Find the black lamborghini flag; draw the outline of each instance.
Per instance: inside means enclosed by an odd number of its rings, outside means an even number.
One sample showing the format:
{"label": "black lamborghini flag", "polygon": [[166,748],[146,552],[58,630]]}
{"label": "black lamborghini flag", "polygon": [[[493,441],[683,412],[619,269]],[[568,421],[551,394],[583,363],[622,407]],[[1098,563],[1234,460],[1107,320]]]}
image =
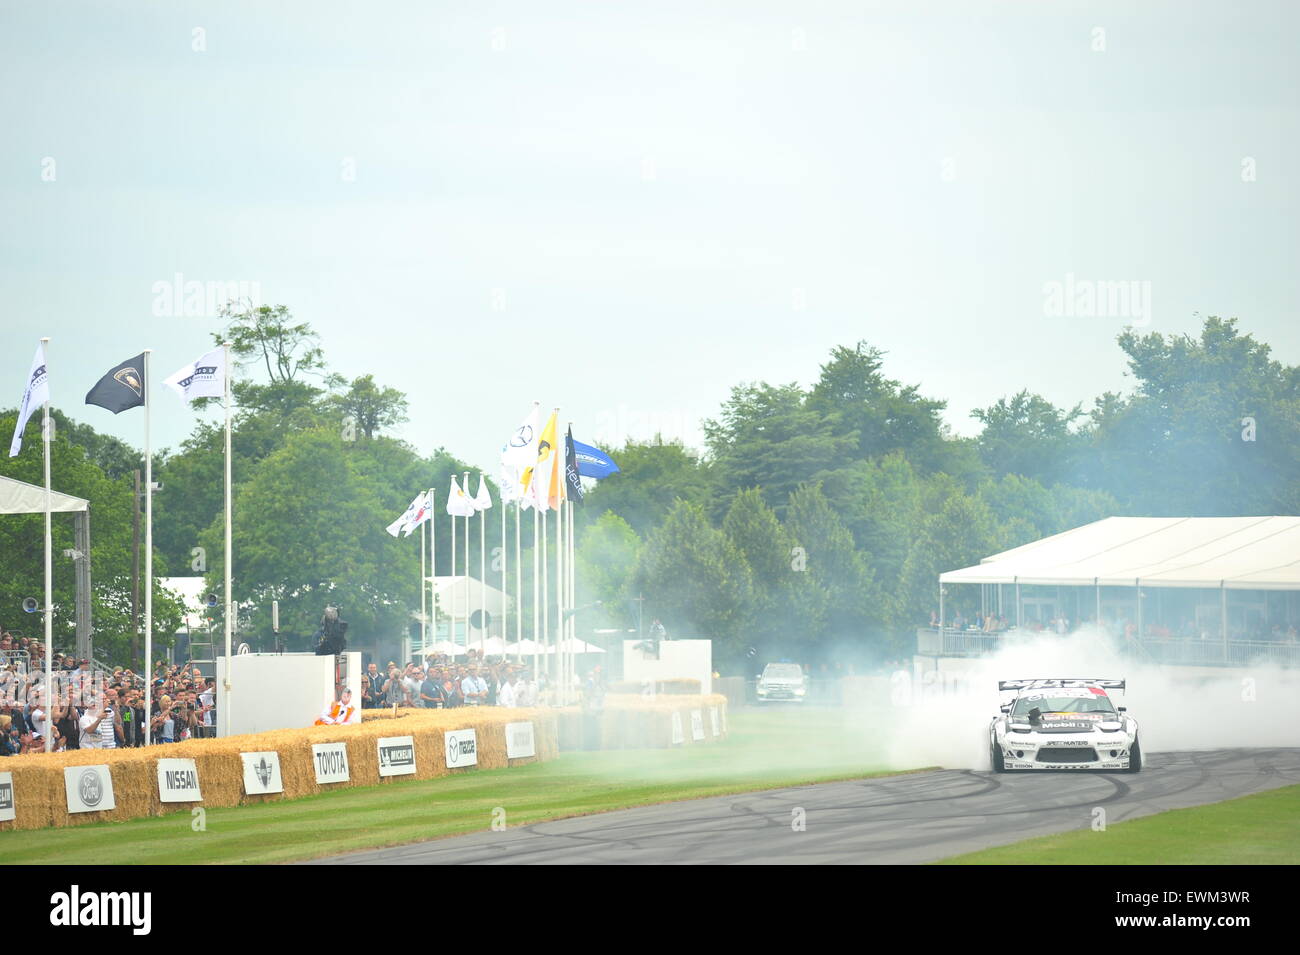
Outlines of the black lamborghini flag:
{"label": "black lamborghini flag", "polygon": [[126,361],[107,372],[86,395],[85,403],[101,406],[115,414],[145,404],[144,353]]}
{"label": "black lamborghini flag", "polygon": [[584,491],[581,483],[574,441],[570,427],[567,432],[564,447],[565,455],[564,459],[565,463],[566,498],[570,501],[579,504],[583,503]]}

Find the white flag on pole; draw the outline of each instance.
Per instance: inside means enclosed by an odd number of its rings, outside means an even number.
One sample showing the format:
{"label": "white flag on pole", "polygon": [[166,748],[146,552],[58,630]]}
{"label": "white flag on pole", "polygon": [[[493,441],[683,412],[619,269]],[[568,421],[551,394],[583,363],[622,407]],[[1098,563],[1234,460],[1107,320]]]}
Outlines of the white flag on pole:
{"label": "white flag on pole", "polygon": [[409,536],[413,529],[429,517],[431,510],[431,503],[428,499],[428,491],[418,495],[408,506],[405,512],[395,521],[386,528],[387,532],[392,536],[397,537],[401,534]]}
{"label": "white flag on pole", "polygon": [[224,349],[219,347],[179,370],[167,378],[164,383],[186,401],[201,397],[223,397],[225,393],[225,356]]}
{"label": "white flag on pole", "polygon": [[540,429],[540,406],[535,402],[533,408],[523,422],[512,435],[502,451],[501,464],[501,493],[503,501],[508,502],[519,499],[524,492],[519,479],[522,472],[535,464],[537,457],[537,442]]}
{"label": "white flag on pole", "polygon": [[43,345],[38,344],[21,402],[15,429],[11,442],[10,457],[18,456],[22,446],[22,437],[25,427],[36,408],[49,400],[48,377]]}
{"label": "white flag on pole", "polygon": [[446,508],[446,513],[454,517],[467,517],[475,514],[474,502],[459,485],[454,474],[451,479]]}
{"label": "white flag on pole", "polygon": [[480,481],[477,494],[473,500],[473,505],[476,511],[482,512],[494,506],[484,476],[480,472]]}

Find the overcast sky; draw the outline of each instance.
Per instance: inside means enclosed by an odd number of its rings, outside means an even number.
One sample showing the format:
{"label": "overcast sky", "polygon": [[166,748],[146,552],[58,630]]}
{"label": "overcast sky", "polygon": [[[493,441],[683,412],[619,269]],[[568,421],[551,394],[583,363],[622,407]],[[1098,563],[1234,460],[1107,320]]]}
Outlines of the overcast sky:
{"label": "overcast sky", "polygon": [[[581,439],[609,442],[657,429],[698,444],[700,427],[741,380],[811,383],[831,347],[865,339],[888,352],[887,373],[949,402],[948,423],[960,434],[977,430],[968,413],[1024,386],[1066,406],[1129,385],[1114,337],[1128,324],[1163,333],[1193,331],[1204,314],[1235,316],[1286,363],[1300,363],[1297,253],[1300,71],[1296,3],[663,2],[99,2],[0,5],[0,387],[0,406],[16,406],[37,337],[49,334],[53,402],[73,416],[139,445],[142,419],[82,405],[83,394],[108,367],[152,346],[155,382],[208,349],[215,315],[159,315],[155,283],[244,281],[319,330],[332,369],[349,377],[366,373],[409,394],[411,421],[399,433],[425,453],[438,445],[493,471],[497,450],[534,399],[561,409]],[[1055,313],[1050,291],[1119,280],[1149,283],[1116,314]],[[194,415],[161,390],[154,406],[154,446],[176,446]]]}

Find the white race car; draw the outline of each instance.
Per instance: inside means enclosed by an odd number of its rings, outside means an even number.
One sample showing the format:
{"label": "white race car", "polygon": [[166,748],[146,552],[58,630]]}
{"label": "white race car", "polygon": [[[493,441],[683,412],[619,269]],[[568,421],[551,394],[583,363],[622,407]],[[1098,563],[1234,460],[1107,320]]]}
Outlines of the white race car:
{"label": "white race car", "polygon": [[1142,761],[1137,722],[1127,715],[1125,706],[1115,707],[1107,690],[1125,690],[1124,680],[1063,678],[998,681],[999,693],[1015,695],[1000,707],[1000,714],[991,721],[989,733],[991,765],[994,772],[1022,770],[1098,770],[1140,772]]}

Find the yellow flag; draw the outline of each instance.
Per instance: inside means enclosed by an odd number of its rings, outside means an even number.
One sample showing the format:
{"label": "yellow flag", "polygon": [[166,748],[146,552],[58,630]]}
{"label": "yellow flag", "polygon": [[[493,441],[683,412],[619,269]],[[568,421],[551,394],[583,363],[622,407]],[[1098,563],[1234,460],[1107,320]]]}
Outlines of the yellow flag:
{"label": "yellow flag", "polygon": [[553,478],[558,470],[555,466],[557,455],[557,445],[558,410],[551,414],[539,438],[536,463],[532,467],[525,469],[521,479],[524,489],[524,495],[539,511],[545,511],[558,505],[558,500],[552,497]]}

